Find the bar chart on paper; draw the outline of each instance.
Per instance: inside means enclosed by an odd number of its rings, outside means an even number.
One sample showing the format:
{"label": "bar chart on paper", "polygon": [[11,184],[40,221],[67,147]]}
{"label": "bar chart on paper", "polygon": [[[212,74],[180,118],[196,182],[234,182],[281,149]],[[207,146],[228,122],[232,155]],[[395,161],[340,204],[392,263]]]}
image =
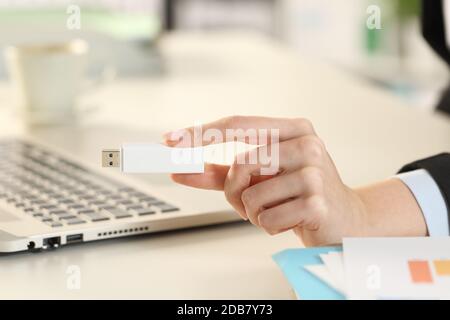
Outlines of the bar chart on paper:
{"label": "bar chart on paper", "polygon": [[350,238],[344,240],[344,258],[346,273],[346,285],[349,299],[450,299],[450,238]]}
{"label": "bar chart on paper", "polygon": [[443,277],[447,276],[450,277],[450,260],[436,260],[432,261],[422,260],[409,260],[408,265],[412,283],[433,283],[434,279],[432,271],[432,268],[434,268],[434,274],[438,277]]}

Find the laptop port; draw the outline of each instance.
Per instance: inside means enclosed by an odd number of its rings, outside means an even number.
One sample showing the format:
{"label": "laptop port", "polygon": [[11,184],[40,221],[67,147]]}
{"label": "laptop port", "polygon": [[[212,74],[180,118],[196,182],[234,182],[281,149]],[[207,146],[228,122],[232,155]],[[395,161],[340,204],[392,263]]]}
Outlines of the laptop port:
{"label": "laptop port", "polygon": [[27,246],[30,251],[34,250],[35,248],[35,243],[34,241],[30,241]]}
{"label": "laptop port", "polygon": [[61,242],[61,237],[53,237],[51,238],[45,238],[43,241],[42,249],[54,248],[58,248],[60,246]]}
{"label": "laptop port", "polygon": [[83,234],[75,234],[73,235],[68,235],[66,238],[66,243],[69,244],[73,243],[82,242],[83,240]]}

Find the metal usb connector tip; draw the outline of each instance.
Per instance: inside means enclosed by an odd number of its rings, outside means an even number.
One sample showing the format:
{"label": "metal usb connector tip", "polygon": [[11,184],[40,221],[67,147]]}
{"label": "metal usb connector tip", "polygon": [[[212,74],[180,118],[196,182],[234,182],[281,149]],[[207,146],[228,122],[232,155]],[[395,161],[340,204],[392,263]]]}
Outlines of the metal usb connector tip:
{"label": "metal usb connector tip", "polygon": [[119,149],[104,149],[102,152],[102,166],[107,168],[118,167],[122,173],[130,174],[167,173],[204,173],[203,148],[174,148],[158,143],[129,143],[121,145]]}
{"label": "metal usb connector tip", "polygon": [[120,167],[120,150],[116,149],[109,149],[107,150],[103,150],[102,153],[102,167]]}

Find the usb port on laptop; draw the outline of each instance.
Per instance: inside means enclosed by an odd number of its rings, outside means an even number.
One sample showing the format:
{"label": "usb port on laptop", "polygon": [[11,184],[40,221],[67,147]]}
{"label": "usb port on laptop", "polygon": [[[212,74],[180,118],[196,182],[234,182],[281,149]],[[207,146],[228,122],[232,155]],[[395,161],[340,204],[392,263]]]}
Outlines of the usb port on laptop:
{"label": "usb port on laptop", "polygon": [[78,242],[82,242],[83,240],[83,234],[75,234],[73,235],[68,235],[66,238],[66,244],[76,243]]}

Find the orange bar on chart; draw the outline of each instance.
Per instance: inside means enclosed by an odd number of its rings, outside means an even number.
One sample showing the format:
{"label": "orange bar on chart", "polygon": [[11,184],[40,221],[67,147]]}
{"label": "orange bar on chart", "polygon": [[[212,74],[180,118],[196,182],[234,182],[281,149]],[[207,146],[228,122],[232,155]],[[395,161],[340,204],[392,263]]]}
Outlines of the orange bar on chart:
{"label": "orange bar on chart", "polygon": [[431,271],[429,266],[428,261],[422,260],[415,260],[413,261],[408,261],[408,264],[412,282],[417,283],[432,283],[433,281]]}
{"label": "orange bar on chart", "polygon": [[435,260],[433,261],[436,272],[437,275],[442,276],[450,276],[450,260]]}

